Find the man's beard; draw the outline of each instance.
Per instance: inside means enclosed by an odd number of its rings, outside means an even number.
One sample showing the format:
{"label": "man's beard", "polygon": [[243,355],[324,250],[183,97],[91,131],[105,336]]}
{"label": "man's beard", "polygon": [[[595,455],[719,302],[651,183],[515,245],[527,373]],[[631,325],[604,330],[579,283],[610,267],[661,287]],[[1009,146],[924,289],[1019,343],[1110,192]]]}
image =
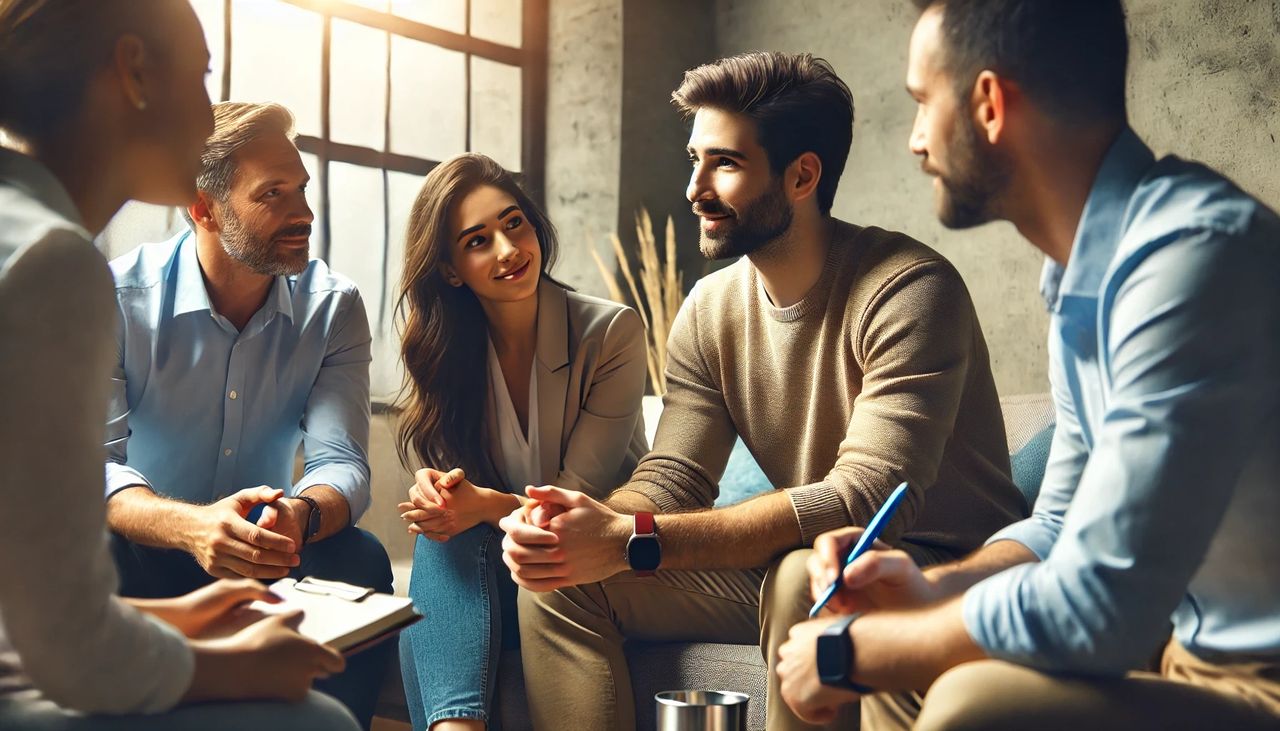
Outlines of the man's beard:
{"label": "man's beard", "polygon": [[695,213],[717,215],[730,214],[730,218],[722,219],[728,223],[724,231],[712,235],[700,228],[700,250],[707,259],[720,260],[751,254],[758,251],[784,235],[790,228],[793,218],[793,209],[787,200],[783,191],[781,175],[768,190],[739,210],[735,210],[717,199],[697,202],[694,206]]}
{"label": "man's beard", "polygon": [[951,174],[945,176],[939,172],[935,173],[941,186],[937,203],[937,211],[940,222],[949,229],[963,229],[978,226],[999,218],[999,198],[1008,186],[1011,167],[1006,157],[985,146],[971,121],[960,114],[952,131]]}
{"label": "man's beard", "polygon": [[286,276],[299,274],[306,269],[309,258],[309,248],[277,250],[274,244],[277,239],[285,237],[310,236],[311,228],[310,224],[297,224],[283,227],[267,238],[249,230],[229,206],[223,206],[220,237],[225,251],[233,258],[260,274],[271,276]]}

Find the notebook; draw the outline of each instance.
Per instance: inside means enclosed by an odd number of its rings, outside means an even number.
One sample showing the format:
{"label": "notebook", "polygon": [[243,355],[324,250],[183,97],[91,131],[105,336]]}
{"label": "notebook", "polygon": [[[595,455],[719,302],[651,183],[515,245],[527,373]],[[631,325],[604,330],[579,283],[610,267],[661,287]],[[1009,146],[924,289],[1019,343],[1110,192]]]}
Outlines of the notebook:
{"label": "notebook", "polygon": [[248,608],[265,613],[280,613],[300,608],[304,613],[297,630],[300,634],[332,647],[345,655],[350,655],[397,634],[401,630],[422,618],[408,598],[379,593],[367,588],[344,583],[307,577],[300,580],[285,578],[272,584],[268,589],[285,601],[275,604],[252,602]]}

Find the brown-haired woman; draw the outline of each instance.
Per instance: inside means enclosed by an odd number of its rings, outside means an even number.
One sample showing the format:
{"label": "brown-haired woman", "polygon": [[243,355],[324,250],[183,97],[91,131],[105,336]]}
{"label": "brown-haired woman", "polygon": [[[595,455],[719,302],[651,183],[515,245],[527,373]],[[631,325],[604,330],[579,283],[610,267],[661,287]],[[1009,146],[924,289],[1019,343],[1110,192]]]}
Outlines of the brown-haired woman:
{"label": "brown-haired woman", "polygon": [[514,586],[501,560],[499,520],[521,507],[523,487],[545,484],[580,490],[600,499],[626,479],[647,448],[640,411],[646,373],[643,325],[633,309],[570,291],[547,274],[558,250],[554,227],[505,169],[484,155],[464,154],[440,164],[428,175],[411,213],[399,308],[402,318],[406,393],[398,440],[402,462],[422,466],[401,511],[410,532],[418,534],[409,594],[429,619],[405,631],[401,639],[402,668],[413,728],[483,728],[487,722],[504,630],[514,632]]}
{"label": "brown-haired woman", "polygon": [[116,308],[111,272],[91,240],[128,199],[181,206],[194,198],[201,150],[213,124],[204,81],[209,57],[197,16],[184,0],[0,0],[0,405],[0,608],[0,728],[76,731],[257,728],[355,731],[356,722],[336,700],[308,691],[315,678],[343,668],[341,655],[296,633],[297,612],[252,621],[237,606],[272,595],[256,580],[221,581],[181,597],[155,600],[121,599],[114,595],[118,581],[105,538],[102,441],[115,349]]}

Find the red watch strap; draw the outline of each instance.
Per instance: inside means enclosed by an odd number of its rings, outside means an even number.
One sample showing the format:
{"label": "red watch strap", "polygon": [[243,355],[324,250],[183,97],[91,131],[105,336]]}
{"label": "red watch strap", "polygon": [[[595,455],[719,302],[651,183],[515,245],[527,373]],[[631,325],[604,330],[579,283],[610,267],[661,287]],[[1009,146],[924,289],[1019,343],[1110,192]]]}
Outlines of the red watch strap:
{"label": "red watch strap", "polygon": [[655,524],[653,512],[637,512],[634,516],[634,535],[650,535],[655,533]]}

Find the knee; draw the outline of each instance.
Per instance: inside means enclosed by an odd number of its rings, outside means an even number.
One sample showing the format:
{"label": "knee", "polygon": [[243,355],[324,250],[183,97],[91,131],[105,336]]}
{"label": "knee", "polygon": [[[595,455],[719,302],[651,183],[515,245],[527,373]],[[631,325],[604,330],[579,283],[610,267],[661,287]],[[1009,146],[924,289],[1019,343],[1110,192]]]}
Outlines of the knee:
{"label": "knee", "polygon": [[305,729],[309,731],[354,731],[360,727],[358,722],[351,713],[343,704],[332,697],[312,690],[296,710],[296,714],[291,713],[291,720],[287,728]]}
{"label": "knee", "polygon": [[[1028,718],[1002,699],[1016,693],[1017,678],[1008,673],[1009,666],[999,661],[979,661],[962,664],[945,672],[931,686],[924,700],[920,715],[914,727],[917,731],[952,731],[1016,729],[1025,727]],[[1000,709],[1007,709],[1011,713],[1005,713]]]}
{"label": "knee", "polygon": [[810,603],[808,559],[812,553],[812,549],[799,549],[789,553],[768,570],[761,592],[761,628],[765,631],[772,625],[780,625],[783,634],[796,622],[806,618]]}
{"label": "knee", "polygon": [[309,562],[319,578],[326,578],[369,587],[382,592],[392,592],[393,577],[389,557],[384,547],[374,535],[360,528],[351,526],[311,547],[316,551]]}
{"label": "knee", "polygon": [[599,600],[598,594],[599,584],[569,587],[549,592],[534,592],[519,586],[517,593],[517,613],[522,639],[529,633],[541,634],[551,626],[566,622],[573,624],[591,623],[591,619],[607,619],[609,615],[607,604]]}

